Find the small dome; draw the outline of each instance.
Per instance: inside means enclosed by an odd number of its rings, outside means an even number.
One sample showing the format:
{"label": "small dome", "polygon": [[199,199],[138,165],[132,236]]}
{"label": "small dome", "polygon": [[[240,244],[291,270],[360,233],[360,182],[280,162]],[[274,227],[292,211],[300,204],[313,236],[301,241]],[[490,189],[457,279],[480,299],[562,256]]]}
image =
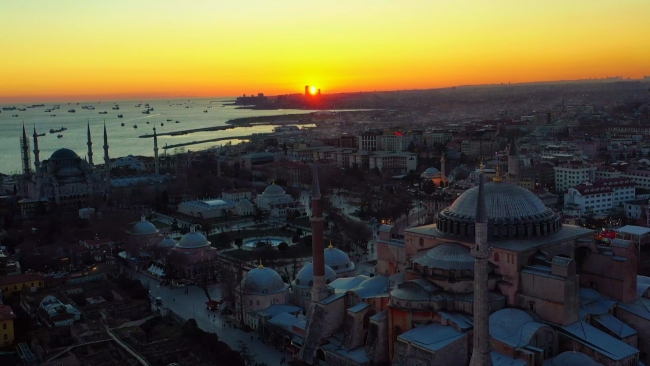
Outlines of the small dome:
{"label": "small dome", "polygon": [[263,195],[268,196],[277,196],[285,194],[284,190],[279,186],[274,183],[268,186],[267,186],[263,193]]}
{"label": "small dome", "polygon": [[257,295],[264,295],[279,292],[288,287],[284,282],[279,274],[274,270],[270,268],[260,266],[248,272],[242,281],[240,288],[244,294]]}
{"label": "small dome", "polygon": [[191,225],[190,232],[184,235],[176,246],[177,248],[182,249],[192,249],[205,247],[210,245],[210,243],[202,233],[195,231],[195,227]]}
{"label": "small dome", "polygon": [[548,364],[548,366],[602,366],[602,364],[595,361],[584,353],[572,351],[567,351],[560,354],[544,363],[545,366]]}
{"label": "small dome", "polygon": [[64,160],[73,159],[77,159],[80,157],[74,151],[66,148],[63,148],[56,150],[50,157],[51,160]]}
{"label": "small dome", "polygon": [[158,230],[152,223],[148,222],[144,216],[142,216],[141,221],[134,225],[131,231],[131,234],[138,235],[148,235],[158,233]]}
{"label": "small dome", "polygon": [[431,268],[447,270],[468,270],[472,271],[474,268],[474,259],[471,255],[469,248],[459,243],[442,243],[429,250],[425,253],[419,253],[413,256],[413,262],[428,268]]}
{"label": "small dome", "polygon": [[[300,270],[296,276],[296,278],[293,282],[293,285],[301,287],[311,287],[310,283],[313,283],[313,263],[309,263]],[[337,279],[337,275],[335,271],[329,266],[325,264],[325,279],[327,284]]]}
{"label": "small dome", "polygon": [[434,167],[429,167],[431,168],[426,169],[421,175],[422,178],[432,178],[440,175],[441,173],[438,169]]}
{"label": "small dome", "polygon": [[354,264],[349,258],[347,254],[339,249],[335,248],[330,245],[330,247],[326,248],[324,252],[324,260],[326,265],[330,267],[337,272],[352,270],[356,267]]}
{"label": "small dome", "polygon": [[157,245],[160,247],[162,247],[167,248],[176,246],[177,244],[176,240],[172,239],[173,238],[166,237]]}

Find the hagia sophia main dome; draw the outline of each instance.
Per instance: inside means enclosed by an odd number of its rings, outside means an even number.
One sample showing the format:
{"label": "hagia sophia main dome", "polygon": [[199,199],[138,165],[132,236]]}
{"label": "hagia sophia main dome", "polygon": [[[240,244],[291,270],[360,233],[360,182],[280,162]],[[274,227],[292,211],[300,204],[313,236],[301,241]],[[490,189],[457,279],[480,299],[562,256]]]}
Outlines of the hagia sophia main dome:
{"label": "hagia sophia main dome", "polygon": [[[543,204],[539,198],[526,188],[503,182],[489,182],[484,185],[485,203],[488,225],[488,240],[540,237],[554,234],[561,229],[561,221],[559,215]],[[478,199],[478,187],[474,187],[465,192],[455,200],[453,204],[439,213],[437,221],[437,229],[442,233],[471,239],[474,235],[473,231]]]}

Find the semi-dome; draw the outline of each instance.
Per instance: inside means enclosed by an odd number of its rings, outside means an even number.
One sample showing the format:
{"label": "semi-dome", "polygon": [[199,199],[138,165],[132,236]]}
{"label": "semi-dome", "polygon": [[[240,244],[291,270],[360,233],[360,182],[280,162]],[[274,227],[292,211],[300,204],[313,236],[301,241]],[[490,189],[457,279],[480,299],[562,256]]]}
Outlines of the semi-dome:
{"label": "semi-dome", "polygon": [[77,159],[80,157],[74,151],[66,148],[62,148],[57,150],[50,156],[51,161],[52,160],[62,160]]}
{"label": "semi-dome", "polygon": [[565,352],[561,353],[555,357],[544,362],[544,366],[602,366],[602,364],[595,361],[587,355],[580,352],[570,351]]}
{"label": "semi-dome", "polygon": [[268,186],[267,186],[263,193],[266,196],[277,196],[282,195],[285,193],[283,189],[279,186],[274,183]]}
{"label": "semi-dome", "polygon": [[190,226],[190,232],[184,235],[176,246],[177,248],[182,249],[193,249],[205,247],[210,245],[210,243],[202,233],[196,231],[194,226]]}
{"label": "semi-dome", "polygon": [[342,271],[346,271],[354,269],[355,267],[354,263],[351,261],[346,253],[334,247],[330,244],[328,248],[325,249],[324,254],[324,261],[326,265],[330,267],[337,272]]}
{"label": "semi-dome", "polygon": [[154,234],[158,232],[158,230],[152,223],[148,222],[144,216],[142,216],[140,222],[136,223],[133,227],[131,231],[131,234],[136,235],[147,235]]}
{"label": "semi-dome", "polygon": [[465,270],[473,271],[474,267],[474,259],[471,254],[469,248],[459,243],[448,242],[440,244],[425,252],[421,252],[414,255],[412,261],[424,267],[433,269],[454,270],[460,271]]}
{"label": "semi-dome", "polygon": [[263,295],[270,294],[282,291],[289,286],[284,283],[284,282],[279,274],[274,270],[261,265],[258,267],[248,272],[240,284],[241,291],[245,294],[254,295]]}
{"label": "semi-dome", "polygon": [[[503,182],[492,182],[484,184],[485,205],[488,224],[488,240],[499,239],[508,239],[544,236],[553,234],[561,228],[560,218],[556,213],[544,205],[538,197],[527,189],[511,184]],[[474,238],[473,225],[475,220],[478,197],[478,186],[468,190],[455,200],[453,204],[438,214],[437,229],[443,233],[457,236]]]}
{"label": "semi-dome", "polygon": [[[294,286],[305,287],[310,287],[313,283],[313,263],[309,263],[300,270],[296,276],[296,278],[293,282]],[[325,264],[325,279],[327,284],[337,279],[337,275],[335,271],[329,266]]]}

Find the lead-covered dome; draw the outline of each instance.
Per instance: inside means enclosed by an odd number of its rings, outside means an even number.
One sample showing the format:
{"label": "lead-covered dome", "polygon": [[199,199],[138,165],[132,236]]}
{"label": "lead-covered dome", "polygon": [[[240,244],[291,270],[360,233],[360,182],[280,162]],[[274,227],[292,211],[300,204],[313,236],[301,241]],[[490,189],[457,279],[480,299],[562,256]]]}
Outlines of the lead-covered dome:
{"label": "lead-covered dome", "polygon": [[263,193],[266,196],[277,196],[282,195],[285,193],[283,189],[279,186],[274,183],[268,186],[267,186]]}
{"label": "lead-covered dome", "polygon": [[274,270],[260,265],[259,267],[248,272],[242,281],[240,287],[243,294],[254,295],[263,295],[270,294],[282,291],[288,288],[288,285],[286,285],[279,274]]}
{"label": "lead-covered dome", "polygon": [[[560,218],[555,212],[544,205],[538,197],[527,189],[511,184],[503,182],[491,182],[484,184],[485,205],[488,224],[488,240],[521,238],[545,236],[553,234],[561,228]],[[478,186],[466,191],[438,215],[437,229],[443,233],[463,237],[474,238],[474,226],[478,197]]]}
{"label": "lead-covered dome", "polygon": [[474,259],[471,254],[469,248],[459,243],[448,242],[440,244],[425,252],[421,252],[417,253],[412,257],[412,261],[424,267],[433,269],[452,270],[460,271],[465,270],[474,271]]}
{"label": "lead-covered dome", "polygon": [[324,260],[325,264],[333,269],[336,273],[342,272],[346,272],[354,269],[355,267],[354,263],[351,261],[346,253],[330,245],[324,252]]}
{"label": "lead-covered dome", "polygon": [[[300,287],[311,287],[313,284],[313,263],[309,263],[300,270],[296,276],[295,280],[293,281],[293,285]],[[337,279],[337,275],[335,271],[329,266],[325,264],[325,279],[327,284]]]}
{"label": "lead-covered dome", "polygon": [[210,245],[210,243],[202,233],[196,231],[194,226],[190,226],[190,232],[184,235],[176,246],[176,248],[181,249],[193,249],[202,248]]}
{"label": "lead-covered dome", "polygon": [[66,148],[63,148],[56,150],[50,157],[51,160],[62,160],[79,159],[79,157],[77,153],[72,150]]}
{"label": "lead-covered dome", "polygon": [[602,366],[602,364],[595,361],[587,355],[580,352],[570,351],[565,352],[561,353],[555,357],[544,362],[544,366]]}
{"label": "lead-covered dome", "polygon": [[176,240],[173,240],[175,239],[169,237],[165,237],[158,245],[160,247],[164,248],[168,248],[176,246],[177,244]]}
{"label": "lead-covered dome", "polygon": [[154,234],[158,233],[158,230],[152,223],[148,222],[144,216],[142,216],[140,222],[136,223],[133,227],[131,231],[131,234],[136,235],[147,235]]}

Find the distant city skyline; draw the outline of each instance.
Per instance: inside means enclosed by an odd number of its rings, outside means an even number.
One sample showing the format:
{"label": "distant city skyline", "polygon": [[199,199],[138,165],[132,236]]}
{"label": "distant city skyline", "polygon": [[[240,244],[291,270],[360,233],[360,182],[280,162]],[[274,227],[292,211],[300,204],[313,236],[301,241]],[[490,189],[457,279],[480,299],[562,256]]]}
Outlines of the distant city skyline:
{"label": "distant city skyline", "polygon": [[0,82],[0,103],[36,100],[45,101],[232,96],[262,92],[269,95],[301,93],[305,85],[314,85],[324,93],[439,88],[452,86],[573,80],[619,76],[638,79],[650,74],[650,39],[645,15],[650,13],[650,2],[640,0],[606,1],[485,2],[481,1],[439,2],[335,1],[324,3],[298,1],[268,2],[252,0],[246,2],[172,1],[137,1],[86,2],[56,1],[7,2],[0,14],[0,45],[7,56],[0,58],[0,68],[6,72]]}

